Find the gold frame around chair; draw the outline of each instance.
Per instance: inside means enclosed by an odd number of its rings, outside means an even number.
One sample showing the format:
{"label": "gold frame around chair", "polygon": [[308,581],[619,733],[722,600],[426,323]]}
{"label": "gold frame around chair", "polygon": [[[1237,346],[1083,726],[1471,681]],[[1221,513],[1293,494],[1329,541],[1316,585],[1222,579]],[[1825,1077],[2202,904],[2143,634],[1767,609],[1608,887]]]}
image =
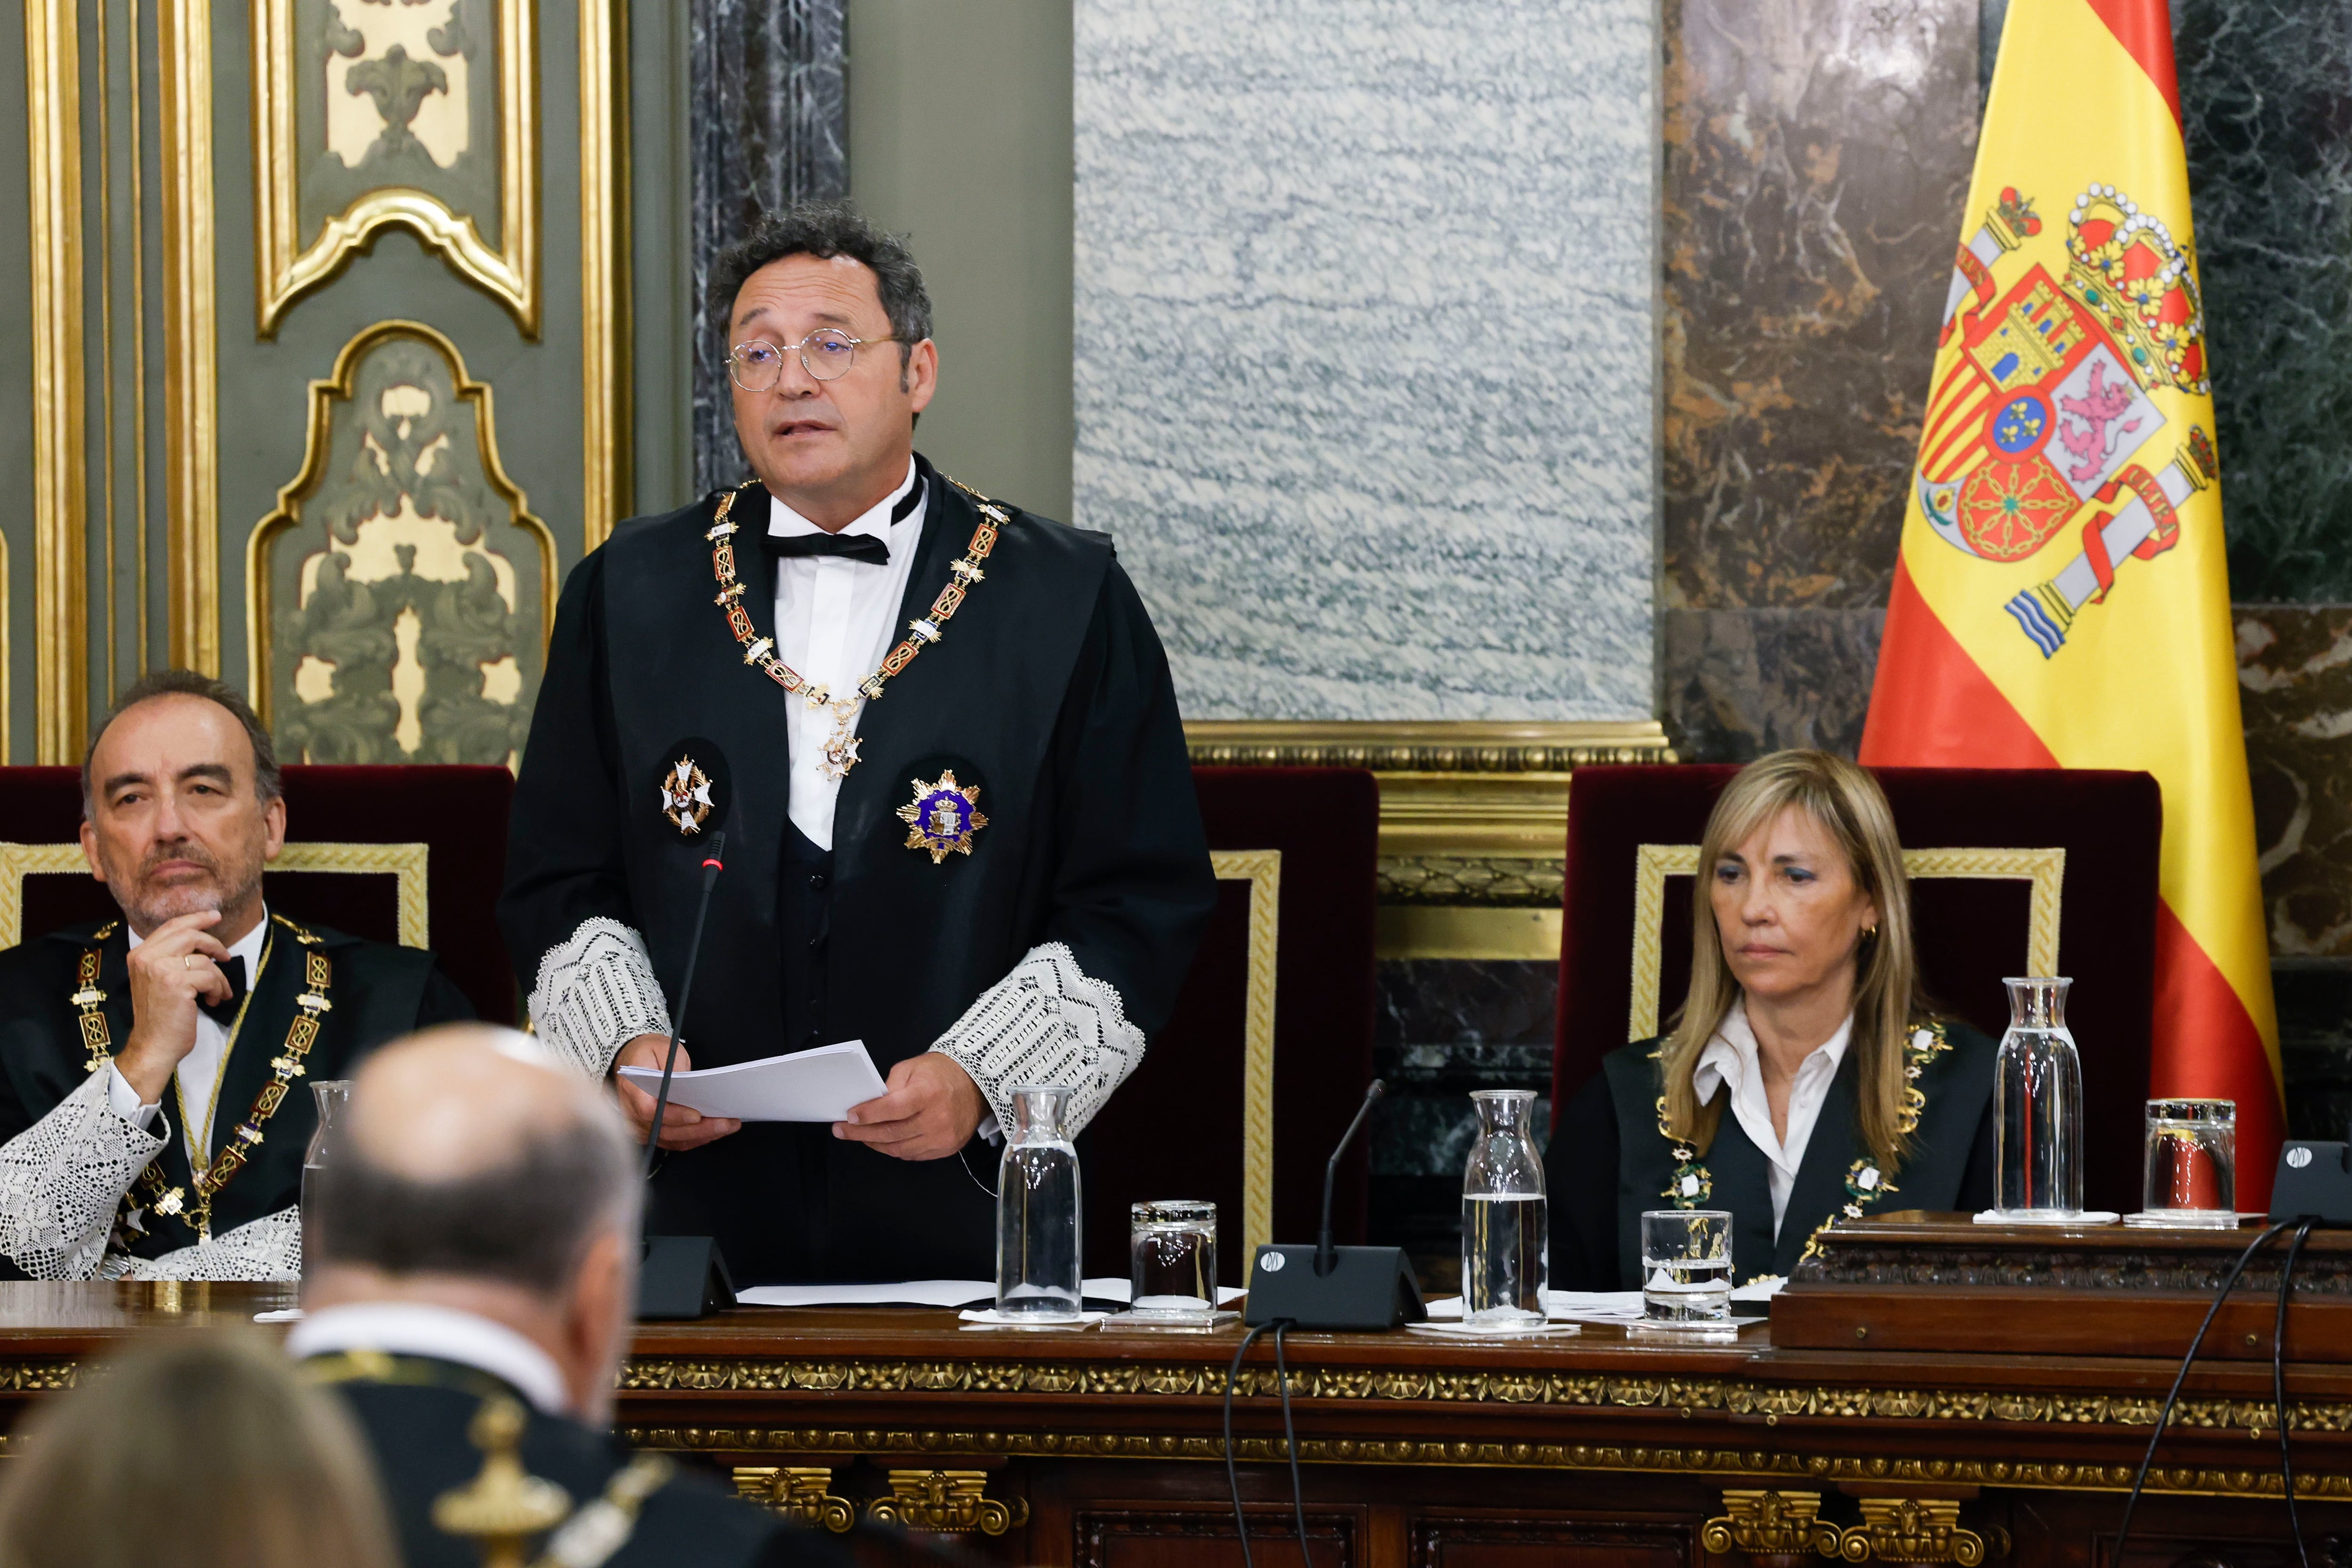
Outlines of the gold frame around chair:
{"label": "gold frame around chair", "polygon": [[[289,841],[268,869],[283,872],[395,875],[398,945],[420,949],[429,946],[427,889],[428,844],[421,842]],[[0,948],[22,943],[24,881],[28,875],[87,873],[88,862],[79,843],[0,843]]]}
{"label": "gold frame around chair", "polygon": [[1243,1258],[1252,1258],[1272,1237],[1275,1031],[1281,851],[1276,850],[1212,852],[1213,872],[1218,881],[1246,881],[1250,886],[1243,1088]]}
{"label": "gold frame around chair", "polygon": [[[1911,879],[1961,878],[2026,881],[2032,883],[2025,972],[2037,975],[2057,974],[2062,887],[2065,859],[2063,847],[2038,848],[1938,848],[1904,851],[1906,872]],[[1637,846],[1628,1042],[1651,1039],[1658,1035],[1664,884],[1668,876],[1696,876],[1700,845],[1647,843]]]}

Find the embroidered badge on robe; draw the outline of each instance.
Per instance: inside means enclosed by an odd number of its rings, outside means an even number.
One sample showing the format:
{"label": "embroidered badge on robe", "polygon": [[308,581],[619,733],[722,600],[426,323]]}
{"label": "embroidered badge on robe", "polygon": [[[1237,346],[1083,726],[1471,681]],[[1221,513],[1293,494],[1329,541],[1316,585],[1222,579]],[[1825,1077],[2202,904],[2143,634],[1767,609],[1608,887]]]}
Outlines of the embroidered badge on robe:
{"label": "embroidered badge on robe", "polygon": [[711,742],[691,736],[672,744],[659,754],[666,759],[656,781],[660,813],[683,839],[693,840],[721,826],[727,814],[728,776],[723,753]]}
{"label": "embroidered badge on robe", "polygon": [[988,825],[989,818],[976,809],[981,786],[959,786],[953,770],[943,770],[935,781],[911,780],[913,801],[898,809],[897,816],[910,826],[905,847],[929,851],[935,864],[941,863],[950,852],[971,855],[972,835]]}

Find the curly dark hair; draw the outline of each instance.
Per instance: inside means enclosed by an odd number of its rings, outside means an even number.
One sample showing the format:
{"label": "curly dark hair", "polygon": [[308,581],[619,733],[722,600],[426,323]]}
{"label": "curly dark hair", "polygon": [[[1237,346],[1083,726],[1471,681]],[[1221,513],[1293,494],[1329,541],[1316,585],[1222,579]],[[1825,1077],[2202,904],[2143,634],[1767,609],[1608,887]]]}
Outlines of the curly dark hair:
{"label": "curly dark hair", "polygon": [[919,268],[902,238],[879,229],[847,199],[800,203],[782,214],[763,214],[748,235],[721,252],[714,264],[710,282],[712,298],[725,301],[729,316],[741,287],[760,267],[794,255],[809,255],[824,260],[846,256],[866,266],[876,275],[878,296],[899,346],[903,373],[914,345],[932,336],[932,307]]}

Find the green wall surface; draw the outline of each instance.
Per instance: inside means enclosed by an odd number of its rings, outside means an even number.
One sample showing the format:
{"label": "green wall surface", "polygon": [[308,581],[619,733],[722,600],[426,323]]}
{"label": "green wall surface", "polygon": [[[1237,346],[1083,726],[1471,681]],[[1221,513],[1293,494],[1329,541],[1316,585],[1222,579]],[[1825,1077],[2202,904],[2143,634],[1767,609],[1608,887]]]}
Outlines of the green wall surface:
{"label": "green wall surface", "polygon": [[945,471],[975,488],[1057,519],[1072,516],[1072,5],[1067,0],[848,0],[848,83],[851,193],[877,221],[908,237],[933,296],[942,384],[918,433],[918,446]]}

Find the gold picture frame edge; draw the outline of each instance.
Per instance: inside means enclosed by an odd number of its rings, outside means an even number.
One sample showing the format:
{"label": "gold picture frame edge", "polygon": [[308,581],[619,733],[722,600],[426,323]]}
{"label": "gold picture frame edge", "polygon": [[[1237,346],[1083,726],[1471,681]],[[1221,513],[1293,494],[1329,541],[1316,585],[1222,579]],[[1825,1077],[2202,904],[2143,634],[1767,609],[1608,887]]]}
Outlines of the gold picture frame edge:
{"label": "gold picture frame edge", "polygon": [[[2031,883],[2027,963],[2030,973],[2051,975],[2057,973],[2062,891],[2066,852],[2063,846],[2038,847],[1941,847],[1904,850],[1906,874],[1915,880],[1963,878],[2025,881]],[[1663,950],[1663,907],[1665,879],[1674,875],[1697,875],[1700,845],[1644,843],[1637,845],[1628,1043],[1654,1038],[1658,1033]]]}
{"label": "gold picture frame edge", "polygon": [[1269,849],[1212,851],[1213,873],[1217,880],[1247,882],[1250,891],[1244,1030],[1244,1095],[1243,1257],[1254,1257],[1258,1248],[1272,1240],[1275,1029],[1277,975],[1281,851]]}
{"label": "gold picture frame edge", "polygon": [[422,338],[447,361],[459,400],[476,402],[479,449],[491,489],[512,508],[514,523],[532,534],[540,551],[541,642],[543,650],[551,632],[558,581],[558,552],[551,528],[530,510],[527,495],[507,474],[498,451],[493,386],[471,379],[461,350],[446,334],[422,321],[391,318],[366,326],[344,345],[329,377],[309,382],[309,414],[303,463],[293,479],[279,488],[274,508],[247,535],[246,570],[247,647],[249,699],[265,728],[274,729],[274,690],[268,676],[274,633],[273,590],[266,569],[269,544],[278,533],[300,524],[302,507],[324,473],[331,434],[331,402],[352,402],[358,365],[380,341],[403,335]]}
{"label": "gold picture frame edge", "polygon": [[79,6],[76,0],[26,0],[23,13],[26,54],[32,389],[33,394],[33,578],[35,650],[35,758],[47,765],[78,762],[87,727],[87,479]]}
{"label": "gold picture frame edge", "polygon": [[[394,875],[398,945],[419,949],[429,948],[428,844],[423,841],[377,842],[338,841],[289,841],[268,870],[284,872]],[[79,842],[38,843],[0,841],[0,949],[22,944],[24,879],[37,874],[68,874],[87,871],[88,862]]]}
{"label": "gold picture frame edge", "polygon": [[292,0],[251,0],[253,33],[257,332],[262,339],[272,339],[290,306],[331,279],[384,226],[405,226],[462,277],[501,303],[528,341],[540,339],[539,137],[533,0],[496,0],[501,231],[502,249],[483,243],[475,224],[425,192],[395,186],[369,191],[327,222],[308,246],[301,243],[299,204]]}

